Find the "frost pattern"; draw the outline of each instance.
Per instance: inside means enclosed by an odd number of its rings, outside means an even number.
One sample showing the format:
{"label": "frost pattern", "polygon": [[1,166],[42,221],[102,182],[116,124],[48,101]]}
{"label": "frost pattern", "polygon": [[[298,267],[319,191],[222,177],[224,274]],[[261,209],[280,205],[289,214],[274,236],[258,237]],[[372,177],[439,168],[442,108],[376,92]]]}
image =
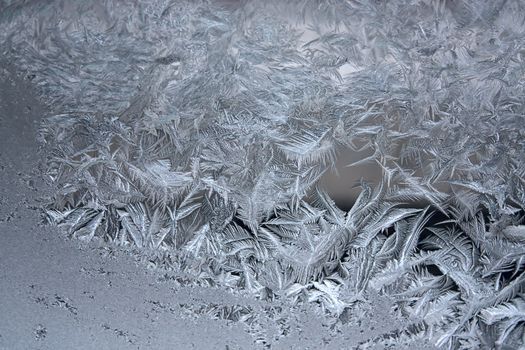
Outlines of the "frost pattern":
{"label": "frost pattern", "polygon": [[[523,344],[524,324],[525,159],[524,86],[525,9],[521,0],[459,0],[344,1],[340,0],[246,1],[233,12],[206,1],[67,1],[37,2],[0,0],[0,49],[38,86],[52,113],[41,127],[41,139],[49,149],[48,172],[57,192],[45,210],[49,219],[74,237],[136,247],[155,264],[176,268],[222,285],[244,289],[260,297],[316,303],[339,320],[359,313],[375,291],[392,298],[392,310],[410,325],[360,344],[388,346],[404,339],[428,339],[439,348],[486,349]],[[341,149],[370,150],[372,155],[362,161],[379,163],[384,178],[376,187],[361,181],[362,193],[348,212],[342,211],[316,183],[329,170]],[[205,312],[236,314],[236,318],[249,318],[250,310],[224,310],[214,305]],[[299,23],[305,22],[315,39],[305,42]]]}

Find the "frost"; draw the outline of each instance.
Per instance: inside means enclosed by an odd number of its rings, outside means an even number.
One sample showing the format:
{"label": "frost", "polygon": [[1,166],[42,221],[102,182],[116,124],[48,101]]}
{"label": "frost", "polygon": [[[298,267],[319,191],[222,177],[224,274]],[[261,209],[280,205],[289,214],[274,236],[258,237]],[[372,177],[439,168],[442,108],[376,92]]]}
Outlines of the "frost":
{"label": "frost", "polygon": [[[57,189],[46,210],[49,220],[63,227],[72,237],[136,247],[146,255],[155,255],[155,265],[169,266],[258,296],[286,298],[295,303],[315,303],[336,320],[373,302],[368,293],[378,292],[393,299],[391,309],[410,324],[362,342],[361,348],[428,339],[442,348],[479,349],[521,343],[523,325],[525,172],[524,83],[525,10],[520,0],[486,2],[406,0],[389,2],[296,0],[287,2],[246,1],[233,12],[210,1],[182,1],[20,2],[0,1],[0,49],[39,87],[43,98],[53,112],[41,126],[41,141],[49,149],[48,174]],[[356,163],[379,163],[383,178],[376,187],[361,181],[362,193],[349,211],[342,211],[318,185],[321,177],[331,169],[341,149],[370,151],[371,156]],[[248,320],[251,310],[207,305],[198,311]]]}

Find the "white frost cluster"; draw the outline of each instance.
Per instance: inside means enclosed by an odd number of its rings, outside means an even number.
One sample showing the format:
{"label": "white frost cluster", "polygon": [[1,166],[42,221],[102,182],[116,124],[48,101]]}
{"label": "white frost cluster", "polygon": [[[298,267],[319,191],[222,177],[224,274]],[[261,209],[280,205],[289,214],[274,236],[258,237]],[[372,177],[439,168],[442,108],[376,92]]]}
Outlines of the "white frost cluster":
{"label": "white frost cluster", "polygon": [[[42,141],[49,146],[48,175],[56,185],[56,194],[46,210],[48,217],[74,237],[136,247],[143,253],[156,256],[158,262],[267,297],[286,297],[294,302],[313,301],[335,316],[359,313],[375,291],[392,297],[392,309],[410,322],[396,331],[369,340],[368,344],[389,344],[395,339],[430,339],[437,347],[464,349],[514,348],[522,344],[525,316],[523,287],[525,282],[525,4],[520,0],[401,0],[397,1],[343,0],[241,1],[234,11],[215,2],[182,0],[14,1],[0,1],[0,51],[34,82],[52,112],[41,126]],[[383,179],[377,186],[361,182],[362,193],[348,213],[340,209],[318,185],[320,177],[332,168],[340,150],[353,151],[369,149],[371,156],[363,161],[380,164]]]}

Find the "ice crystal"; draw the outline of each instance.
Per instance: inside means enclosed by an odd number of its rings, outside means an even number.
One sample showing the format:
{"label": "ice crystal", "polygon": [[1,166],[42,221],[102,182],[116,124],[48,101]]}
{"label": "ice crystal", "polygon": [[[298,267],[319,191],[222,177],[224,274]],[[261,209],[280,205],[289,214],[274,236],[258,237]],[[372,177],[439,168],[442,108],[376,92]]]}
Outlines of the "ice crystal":
{"label": "ice crystal", "polygon": [[[36,84],[52,112],[41,127],[41,139],[49,149],[48,175],[56,185],[56,192],[46,211],[49,219],[75,237],[133,246],[170,264],[220,283],[262,295],[315,303],[339,319],[350,312],[357,314],[373,292],[392,297],[392,308],[410,325],[360,344],[388,344],[424,338],[443,348],[509,348],[522,343],[523,325],[525,171],[524,82],[525,8],[521,0],[449,0],[351,1],[338,0],[244,1],[233,7],[209,1],[62,1],[38,2],[0,1],[0,49]],[[379,164],[383,179],[376,185],[360,182],[362,192],[350,210],[342,211],[319,185],[320,178],[330,170],[341,151],[370,150],[370,156],[357,163],[370,162]],[[248,317],[249,311],[243,311],[235,317]]]}

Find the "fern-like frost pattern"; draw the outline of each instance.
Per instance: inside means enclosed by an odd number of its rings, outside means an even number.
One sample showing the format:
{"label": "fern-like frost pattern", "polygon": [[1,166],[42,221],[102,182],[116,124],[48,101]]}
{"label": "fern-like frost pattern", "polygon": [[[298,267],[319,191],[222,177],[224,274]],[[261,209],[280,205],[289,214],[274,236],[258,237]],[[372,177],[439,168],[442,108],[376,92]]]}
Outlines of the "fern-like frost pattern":
{"label": "fern-like frost pattern", "polygon": [[[212,1],[0,1],[0,50],[37,86],[50,112],[41,126],[40,139],[47,150],[46,175],[54,185],[55,193],[44,210],[47,218],[71,236],[86,241],[97,240],[113,246],[133,247],[153,265],[187,273],[199,280],[244,291],[269,302],[278,298],[294,305],[312,303],[333,320],[333,332],[344,332],[346,324],[357,324],[377,298],[386,298],[391,317],[402,326],[357,341],[355,348],[428,342],[441,349],[522,349],[525,336],[525,75],[525,4],[519,0],[449,0],[349,1],[338,0],[242,1],[234,8]],[[378,183],[359,182],[361,193],[349,210],[342,210],[319,184],[323,174],[332,171],[339,153],[367,151],[369,155],[353,165],[376,163],[382,175]],[[259,338],[262,319],[249,307],[184,305],[188,314],[206,314],[246,323]],[[283,338],[289,327],[282,313],[266,307],[265,317],[278,319]]]}

